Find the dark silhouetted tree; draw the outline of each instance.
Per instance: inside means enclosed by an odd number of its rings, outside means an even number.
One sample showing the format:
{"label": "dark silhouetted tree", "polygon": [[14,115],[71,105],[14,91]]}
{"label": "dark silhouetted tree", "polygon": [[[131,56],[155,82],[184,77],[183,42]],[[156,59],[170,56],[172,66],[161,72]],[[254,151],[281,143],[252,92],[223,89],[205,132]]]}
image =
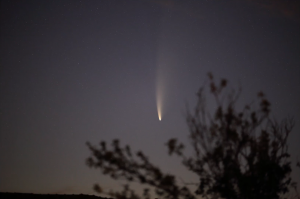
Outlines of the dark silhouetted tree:
{"label": "dark silhouetted tree", "polygon": [[[190,157],[184,154],[184,145],[174,138],[169,140],[166,144],[170,156],[174,154],[180,157],[184,166],[200,178],[196,183],[185,183],[179,185],[175,176],[163,172],[149,161],[148,157],[141,152],[133,153],[128,145],[122,148],[118,140],[114,140],[109,148],[105,141],[100,142],[100,148],[87,143],[92,154],[87,160],[87,164],[91,167],[100,168],[104,174],[114,179],[124,179],[130,182],[136,182],[147,185],[155,190],[155,194],[160,198],[173,199],[182,198],[193,199],[199,196],[206,198],[244,199],[265,198],[283,198],[291,187],[296,187],[296,183],[290,179],[291,163],[288,151],[287,139],[294,125],[293,118],[288,118],[278,122],[270,116],[270,104],[262,92],[258,93],[258,102],[242,107],[239,111],[237,102],[240,92],[233,89],[229,90],[226,79],[221,80],[219,84],[215,83],[213,76],[209,73],[209,90],[205,91],[205,86],[200,88],[197,94],[197,103],[193,112],[187,111],[187,120],[190,142],[194,152]],[[145,189],[142,197],[138,195],[126,184],[122,192],[108,192],[112,197],[120,199],[125,198],[141,198],[150,199],[150,189]],[[215,103],[215,110],[212,115],[208,110],[206,95],[212,95],[212,99]],[[104,192],[99,185],[95,185],[94,189],[99,192]],[[191,188],[190,184],[196,187]]]}

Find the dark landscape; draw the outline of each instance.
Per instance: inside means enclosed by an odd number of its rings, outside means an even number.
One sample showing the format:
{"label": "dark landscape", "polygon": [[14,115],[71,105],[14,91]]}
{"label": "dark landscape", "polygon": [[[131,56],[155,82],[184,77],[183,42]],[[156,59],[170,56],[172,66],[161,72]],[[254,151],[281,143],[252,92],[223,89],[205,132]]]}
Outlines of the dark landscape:
{"label": "dark landscape", "polygon": [[3,199],[108,199],[106,198],[100,197],[92,195],[78,194],[41,194],[23,193],[8,193],[0,192],[0,198]]}

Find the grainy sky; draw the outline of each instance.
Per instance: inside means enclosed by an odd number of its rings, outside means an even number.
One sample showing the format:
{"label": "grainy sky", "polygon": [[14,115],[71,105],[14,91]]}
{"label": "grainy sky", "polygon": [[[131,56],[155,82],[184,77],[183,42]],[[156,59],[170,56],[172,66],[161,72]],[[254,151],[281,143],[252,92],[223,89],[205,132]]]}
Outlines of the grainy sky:
{"label": "grainy sky", "polygon": [[[196,99],[195,94],[200,86],[207,80],[207,73],[211,72],[217,77],[227,78],[233,86],[241,85],[243,90],[240,103],[248,103],[255,99],[256,93],[262,90],[271,102],[274,116],[279,119],[288,116],[295,116],[296,125],[289,139],[292,160],[299,159],[300,121],[300,32],[299,1],[285,0],[230,0],[226,1],[210,0],[185,1],[165,0],[136,0],[116,1],[112,0],[92,1],[61,1],[39,0],[15,1],[1,0],[0,9],[0,185],[0,191],[11,192],[55,193],[82,193],[93,194],[92,185],[97,182],[107,189],[118,187],[122,182],[115,183],[108,178],[101,175],[99,170],[89,169],[84,163],[89,154],[86,141],[96,144],[101,140],[109,141],[119,137],[122,143],[131,145],[134,150],[142,149],[154,163],[162,167],[164,171],[176,173],[187,181],[194,178],[177,166],[173,166],[180,162],[175,158],[167,158],[167,150],[164,144],[169,138],[174,137],[186,140],[188,132],[184,117],[185,103],[193,107]],[[157,104],[157,92],[162,103],[162,121],[158,121]],[[300,171],[292,173],[295,179],[300,179]]]}

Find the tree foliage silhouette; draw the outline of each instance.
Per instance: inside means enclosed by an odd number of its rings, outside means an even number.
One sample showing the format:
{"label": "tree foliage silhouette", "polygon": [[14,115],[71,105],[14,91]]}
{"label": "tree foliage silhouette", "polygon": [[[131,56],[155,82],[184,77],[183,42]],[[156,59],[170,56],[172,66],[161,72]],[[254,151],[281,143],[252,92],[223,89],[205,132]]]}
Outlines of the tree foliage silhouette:
{"label": "tree foliage silhouette", "polygon": [[[99,148],[87,143],[92,155],[87,159],[88,166],[102,169],[102,173],[116,180],[124,179],[130,182],[137,182],[154,188],[156,195],[161,198],[172,199],[182,198],[193,199],[199,196],[206,198],[224,198],[237,199],[270,198],[274,199],[281,198],[292,187],[296,187],[296,183],[290,179],[291,163],[288,151],[287,139],[294,125],[293,118],[287,118],[278,123],[270,114],[270,104],[262,92],[258,93],[258,102],[243,107],[237,112],[237,101],[241,90],[228,89],[226,80],[222,79],[219,84],[215,83],[213,76],[209,73],[209,92],[205,91],[205,86],[200,88],[197,94],[197,103],[193,112],[187,111],[186,117],[189,130],[189,139],[194,152],[190,157],[184,153],[184,145],[174,138],[170,139],[166,144],[169,154],[180,157],[184,166],[199,177],[199,181],[191,184],[195,185],[194,189],[190,187],[188,183],[178,184],[175,176],[162,172],[160,168],[151,163],[146,155],[140,151],[134,154],[129,146],[121,147],[119,140],[113,140],[111,147],[107,147],[106,141],[102,141]],[[142,197],[137,194],[126,184],[122,192],[108,192],[112,197],[120,199],[131,198],[141,198],[150,199],[150,189],[145,189]],[[216,110],[210,115],[206,101],[209,93],[212,97]],[[95,185],[94,189],[99,192],[104,192],[99,185]]]}

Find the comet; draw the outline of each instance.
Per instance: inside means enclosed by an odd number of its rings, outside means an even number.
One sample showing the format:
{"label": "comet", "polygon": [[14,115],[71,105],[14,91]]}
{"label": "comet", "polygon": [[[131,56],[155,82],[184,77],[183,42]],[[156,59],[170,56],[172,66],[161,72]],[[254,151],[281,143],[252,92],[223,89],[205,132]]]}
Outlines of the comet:
{"label": "comet", "polygon": [[161,119],[162,114],[161,116],[161,110],[160,106],[157,106],[158,116],[159,121],[161,121],[162,117]]}
{"label": "comet", "polygon": [[161,74],[160,72],[157,77],[156,88],[156,100],[157,108],[158,118],[160,122],[162,120],[163,110],[163,105],[165,92],[164,91],[165,89],[164,88],[165,86],[164,81]]}
{"label": "comet", "polygon": [[171,56],[167,56],[168,50],[162,47],[160,50],[161,51],[158,56],[156,76],[156,98],[157,112],[159,121],[162,121],[162,119],[167,108],[167,103],[166,105],[167,98],[169,91],[171,75],[175,73],[171,71],[171,64],[172,66]]}
{"label": "comet", "polygon": [[157,89],[157,97],[156,95],[157,108],[158,118],[160,122],[162,118],[162,93],[159,93],[162,91],[159,89]]}
{"label": "comet", "polygon": [[159,121],[161,121],[169,106],[167,102],[169,98],[170,92],[170,88],[172,85],[172,81],[174,74],[173,65],[177,65],[177,61],[174,55],[173,47],[171,44],[172,42],[169,37],[170,33],[167,28],[170,24],[167,18],[163,16],[161,20],[160,27],[160,33],[158,36],[157,57],[156,64],[156,89],[155,87],[156,93],[156,98],[157,112]]}

